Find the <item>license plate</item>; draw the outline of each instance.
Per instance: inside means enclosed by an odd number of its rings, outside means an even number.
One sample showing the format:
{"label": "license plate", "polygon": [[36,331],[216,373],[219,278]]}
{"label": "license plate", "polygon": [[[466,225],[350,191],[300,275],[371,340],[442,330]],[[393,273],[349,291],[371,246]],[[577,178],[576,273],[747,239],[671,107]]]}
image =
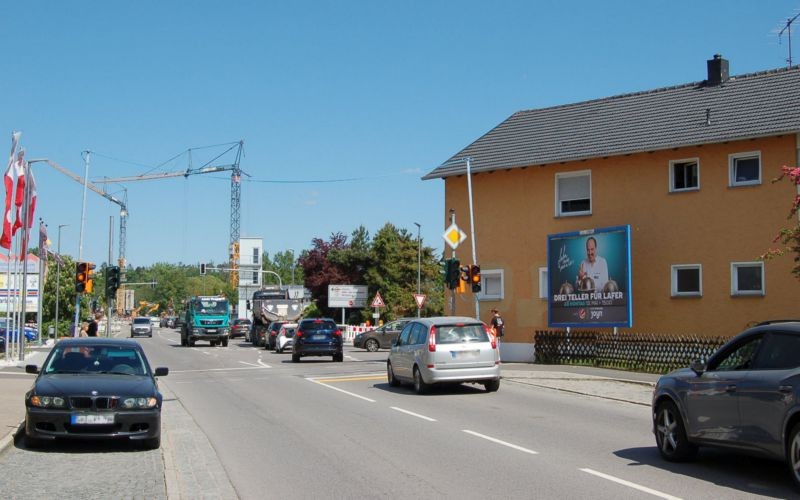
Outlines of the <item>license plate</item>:
{"label": "license plate", "polygon": [[323,340],[327,338],[327,336],[323,334],[316,334],[318,335],[313,335],[312,338],[314,340]]}
{"label": "license plate", "polygon": [[207,329],[207,332],[210,333],[216,333],[217,331],[217,329]]}
{"label": "license plate", "polygon": [[114,424],[114,414],[73,414],[71,417],[71,424],[80,425],[87,425],[110,424]]}
{"label": "license plate", "polygon": [[451,355],[452,359],[473,359],[479,357],[479,350],[474,350],[472,351],[451,351]]}

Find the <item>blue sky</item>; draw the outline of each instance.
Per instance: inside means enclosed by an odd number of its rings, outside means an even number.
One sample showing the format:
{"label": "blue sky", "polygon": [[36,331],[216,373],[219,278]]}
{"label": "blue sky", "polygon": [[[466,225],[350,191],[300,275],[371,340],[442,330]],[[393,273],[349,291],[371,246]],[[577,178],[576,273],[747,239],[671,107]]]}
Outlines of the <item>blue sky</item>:
{"label": "blue sky", "polygon": [[[20,130],[28,158],[48,158],[83,176],[83,150],[91,150],[90,180],[187,169],[188,155],[164,163],[187,149],[244,140],[243,170],[252,176],[241,185],[241,236],[262,236],[267,252],[309,249],[312,239],[365,226],[373,234],[388,221],[416,235],[415,221],[421,224],[423,243],[441,251],[446,220],[443,180],[420,181],[420,177],[518,110],[543,107],[703,80],[706,61],[718,52],[729,60],[732,75],[786,66],[787,38],[778,39],[776,28],[800,9],[800,0],[752,1],[595,2],[471,1],[334,1],[15,2],[5,4],[0,34],[5,69],[0,91],[0,150],[9,150],[11,131]],[[225,262],[230,231],[230,179],[225,173],[109,186],[109,192],[121,198],[126,187],[129,207],[127,257],[129,264]],[[82,186],[42,163],[34,165],[40,198],[36,216],[45,218],[54,248],[60,224],[62,252],[78,257]],[[109,217],[114,216],[114,261],[118,254],[119,210],[104,199],[88,192],[83,257],[98,263],[108,261]],[[200,166],[221,148],[194,151],[193,166]],[[795,65],[800,61],[800,47],[794,43]]]}

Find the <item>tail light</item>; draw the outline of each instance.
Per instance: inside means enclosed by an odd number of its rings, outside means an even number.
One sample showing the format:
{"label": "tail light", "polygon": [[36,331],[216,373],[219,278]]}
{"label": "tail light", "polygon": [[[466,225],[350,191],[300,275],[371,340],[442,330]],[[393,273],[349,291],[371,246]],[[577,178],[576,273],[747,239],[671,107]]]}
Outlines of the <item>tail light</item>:
{"label": "tail light", "polygon": [[342,336],[341,331],[337,329],[333,332],[333,336],[337,337],[341,337]]}
{"label": "tail light", "polygon": [[497,349],[497,342],[495,337],[492,333],[490,328],[485,324],[483,324],[483,328],[486,333],[489,337],[491,341],[491,345],[492,349]]}
{"label": "tail light", "polygon": [[432,326],[430,332],[428,344],[428,348],[429,352],[435,352],[436,350],[436,338],[435,340],[437,330],[435,329],[437,328]]}
{"label": "tail light", "polygon": [[303,331],[298,329],[295,333],[295,336],[299,338],[302,337],[303,337]]}

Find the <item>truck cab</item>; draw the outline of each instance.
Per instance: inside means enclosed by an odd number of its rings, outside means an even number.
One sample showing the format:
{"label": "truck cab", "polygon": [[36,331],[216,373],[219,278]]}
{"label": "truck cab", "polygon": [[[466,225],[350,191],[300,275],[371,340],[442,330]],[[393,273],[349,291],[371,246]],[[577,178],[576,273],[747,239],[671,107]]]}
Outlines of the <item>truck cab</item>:
{"label": "truck cab", "polygon": [[181,328],[181,345],[191,347],[199,340],[208,340],[211,346],[221,345],[227,347],[230,334],[230,308],[229,301],[224,296],[196,296],[188,300],[184,316],[185,320]]}

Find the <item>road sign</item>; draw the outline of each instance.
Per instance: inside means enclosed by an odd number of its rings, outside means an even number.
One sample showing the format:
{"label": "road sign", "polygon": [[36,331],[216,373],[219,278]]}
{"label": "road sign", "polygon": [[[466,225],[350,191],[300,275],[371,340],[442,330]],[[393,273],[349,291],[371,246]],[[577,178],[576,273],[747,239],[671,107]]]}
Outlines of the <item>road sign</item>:
{"label": "road sign", "polygon": [[442,236],[449,246],[454,250],[466,239],[466,235],[454,222],[446,229]]}
{"label": "road sign", "polygon": [[376,294],[372,302],[371,307],[375,308],[384,307],[385,307],[385,304],[378,291]]}
{"label": "road sign", "polygon": [[426,299],[426,295],[424,294],[414,294],[414,298],[417,304],[417,306],[420,310],[422,308],[424,303]]}
{"label": "road sign", "polygon": [[368,290],[366,285],[328,285],[328,308],[358,308],[365,307],[368,295]]}

